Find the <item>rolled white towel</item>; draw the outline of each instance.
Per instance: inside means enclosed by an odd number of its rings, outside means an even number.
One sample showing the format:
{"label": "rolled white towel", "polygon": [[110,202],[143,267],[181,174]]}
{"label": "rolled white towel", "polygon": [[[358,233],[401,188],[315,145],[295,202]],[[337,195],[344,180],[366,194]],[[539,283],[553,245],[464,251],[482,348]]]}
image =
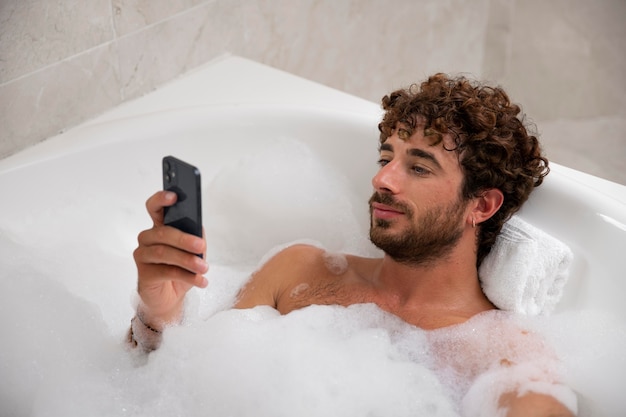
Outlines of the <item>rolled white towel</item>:
{"label": "rolled white towel", "polygon": [[569,268],[573,259],[573,253],[567,245],[518,217],[514,216],[505,223],[491,251],[484,259],[479,269],[479,274],[483,291],[490,301],[500,309],[532,315],[551,313],[562,295],[564,286],[569,275]]}

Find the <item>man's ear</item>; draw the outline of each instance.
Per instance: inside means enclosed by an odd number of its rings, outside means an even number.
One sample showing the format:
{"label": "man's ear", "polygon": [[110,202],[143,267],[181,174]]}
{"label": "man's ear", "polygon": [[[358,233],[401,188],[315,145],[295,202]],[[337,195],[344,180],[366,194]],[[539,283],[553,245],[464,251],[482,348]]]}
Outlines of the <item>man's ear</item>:
{"label": "man's ear", "polygon": [[493,188],[482,192],[479,196],[475,198],[476,204],[471,214],[472,216],[472,222],[479,224],[491,218],[499,209],[503,203],[504,199],[503,193],[499,189]]}

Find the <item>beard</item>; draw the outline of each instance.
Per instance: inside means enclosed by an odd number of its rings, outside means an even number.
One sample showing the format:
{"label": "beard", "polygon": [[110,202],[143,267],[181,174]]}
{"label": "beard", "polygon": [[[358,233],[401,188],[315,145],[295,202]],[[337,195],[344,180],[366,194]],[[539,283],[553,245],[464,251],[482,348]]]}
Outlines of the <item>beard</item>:
{"label": "beard", "polygon": [[[463,234],[463,218],[466,205],[461,198],[451,204],[430,208],[417,219],[409,206],[395,200],[392,195],[375,192],[369,200],[370,206],[370,241],[397,262],[412,265],[424,265],[445,258],[456,245]],[[394,233],[390,229],[394,221],[382,219],[374,219],[372,215],[373,210],[371,205],[374,201],[383,204],[403,212],[410,223],[406,228],[398,233]]]}

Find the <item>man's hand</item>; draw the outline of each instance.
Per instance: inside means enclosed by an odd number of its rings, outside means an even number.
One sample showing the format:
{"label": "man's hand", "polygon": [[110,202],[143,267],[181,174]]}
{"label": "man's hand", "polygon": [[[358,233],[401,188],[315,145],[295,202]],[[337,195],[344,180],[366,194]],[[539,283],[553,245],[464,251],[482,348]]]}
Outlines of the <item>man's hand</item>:
{"label": "man's hand", "polygon": [[205,253],[206,247],[205,239],[189,234],[163,224],[164,208],[173,205],[176,201],[176,193],[160,190],[147,200],[146,207],[153,221],[153,227],[140,233],[138,237],[138,247],[133,253],[138,272],[138,292],[141,299],[138,314],[143,322],[160,331],[167,323],[177,323],[181,318],[185,294],[194,286],[204,288],[208,284],[203,275],[208,271],[208,265],[205,260],[196,255]]}

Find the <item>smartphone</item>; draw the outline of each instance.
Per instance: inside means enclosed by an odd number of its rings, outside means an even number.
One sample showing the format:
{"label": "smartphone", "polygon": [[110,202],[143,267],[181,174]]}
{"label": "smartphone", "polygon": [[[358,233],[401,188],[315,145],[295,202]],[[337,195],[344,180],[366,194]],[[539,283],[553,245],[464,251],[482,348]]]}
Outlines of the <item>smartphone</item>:
{"label": "smartphone", "polygon": [[164,208],[164,223],[187,233],[202,237],[202,217],[201,194],[201,176],[198,168],[172,156],[165,156],[162,161],[163,183],[163,189],[177,193],[177,201],[174,205]]}

